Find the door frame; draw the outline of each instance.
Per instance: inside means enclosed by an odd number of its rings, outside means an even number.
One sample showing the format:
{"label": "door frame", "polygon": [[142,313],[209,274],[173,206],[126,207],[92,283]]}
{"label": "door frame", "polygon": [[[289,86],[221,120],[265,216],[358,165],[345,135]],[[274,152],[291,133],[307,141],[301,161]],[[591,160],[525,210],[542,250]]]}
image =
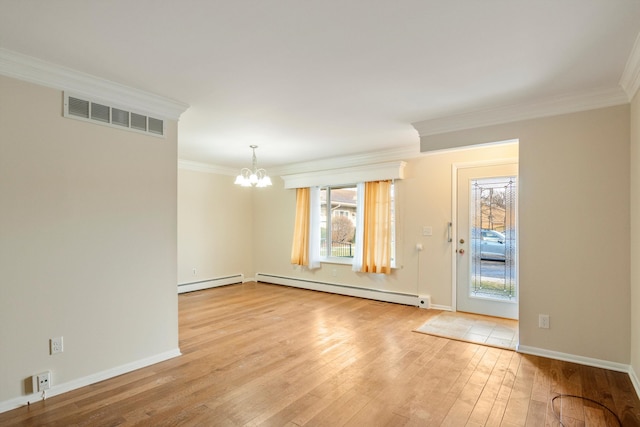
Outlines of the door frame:
{"label": "door frame", "polygon": [[[458,180],[457,175],[459,169],[487,166],[497,166],[515,163],[519,165],[519,158],[502,158],[498,159],[452,163],[451,170],[451,185],[452,183],[451,194],[451,257],[452,298],[451,309],[453,312],[457,312],[457,216]],[[518,200],[520,200],[520,186],[518,181]],[[518,277],[517,281],[519,287],[519,267],[518,270]],[[518,289],[518,306],[520,293]],[[518,242],[516,242],[517,246],[519,248]]]}

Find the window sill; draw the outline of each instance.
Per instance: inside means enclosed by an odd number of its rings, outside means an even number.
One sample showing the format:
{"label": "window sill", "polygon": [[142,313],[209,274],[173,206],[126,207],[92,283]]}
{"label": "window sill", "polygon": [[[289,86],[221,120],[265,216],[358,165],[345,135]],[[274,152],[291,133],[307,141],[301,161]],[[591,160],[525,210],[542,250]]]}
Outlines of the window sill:
{"label": "window sill", "polygon": [[322,258],[320,261],[321,263],[330,264],[353,265],[353,259],[351,258],[346,258],[332,257],[330,258]]}
{"label": "window sill", "polygon": [[[320,263],[325,264],[330,264],[349,265],[353,265],[353,259],[351,258],[342,258],[336,257],[334,258],[324,258],[320,260]],[[394,264],[391,267],[392,270],[399,270],[403,268],[402,266],[398,266]]]}

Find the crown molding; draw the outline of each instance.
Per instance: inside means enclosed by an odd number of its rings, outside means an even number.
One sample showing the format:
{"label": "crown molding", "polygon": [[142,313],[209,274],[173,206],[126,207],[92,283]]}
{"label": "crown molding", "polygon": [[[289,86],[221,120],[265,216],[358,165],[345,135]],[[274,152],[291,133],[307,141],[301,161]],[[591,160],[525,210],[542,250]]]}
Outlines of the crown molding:
{"label": "crown molding", "polygon": [[324,171],[336,169],[357,167],[380,163],[407,159],[420,156],[419,143],[416,146],[402,147],[387,150],[356,154],[349,156],[344,156],[297,163],[269,169],[272,175],[288,175],[318,171]]}
{"label": "crown molding", "polygon": [[511,105],[435,118],[411,123],[421,136],[427,136],[462,130],[526,120],[614,106],[629,103],[629,98],[621,87],[608,88],[595,90],[587,93],[575,94],[550,98],[527,104]]}
{"label": "crown molding", "polygon": [[638,34],[633,47],[627,61],[619,83],[626,93],[629,101],[632,100],[640,87],[640,34]]}
{"label": "crown molding", "polygon": [[235,169],[227,167],[216,165],[208,164],[200,162],[180,159],[178,161],[178,169],[196,171],[198,172],[211,173],[232,176],[237,176],[239,169]]}
{"label": "crown molding", "polygon": [[[405,160],[426,155],[419,151],[419,146],[412,147],[404,147],[388,150],[372,152],[334,158],[330,158],[314,161],[297,163],[273,168],[269,168],[269,176],[278,176],[302,174],[312,174],[315,172],[324,172],[332,170],[351,168],[365,168],[362,170],[385,163]],[[212,173],[233,176],[238,174],[239,169],[182,159],[178,159],[178,166],[179,169],[208,173]]]}
{"label": "crown molding", "polygon": [[2,48],[0,48],[0,74],[21,80],[64,91],[69,91],[92,98],[111,101],[112,103],[160,118],[172,120],[178,120],[180,116],[189,106],[184,103],[123,85],[88,74]]}

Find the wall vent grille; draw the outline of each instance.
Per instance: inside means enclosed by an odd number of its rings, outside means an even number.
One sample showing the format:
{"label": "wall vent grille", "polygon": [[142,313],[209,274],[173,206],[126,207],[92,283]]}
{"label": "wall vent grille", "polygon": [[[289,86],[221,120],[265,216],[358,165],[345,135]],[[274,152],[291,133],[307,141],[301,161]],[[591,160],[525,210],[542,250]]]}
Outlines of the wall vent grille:
{"label": "wall vent grille", "polygon": [[147,118],[146,116],[134,113],[131,113],[131,128],[145,132],[147,131]]}
{"label": "wall vent grille", "polygon": [[161,120],[149,117],[148,121],[149,125],[149,127],[148,131],[155,134],[162,135],[163,133],[163,121]]}
{"label": "wall vent grille", "polygon": [[68,106],[68,110],[69,114],[75,115],[75,116],[89,119],[89,102],[75,98],[69,98]]}
{"label": "wall vent grille", "polygon": [[99,121],[106,123],[110,123],[110,108],[104,105],[91,102],[91,119]]}
{"label": "wall vent grille", "polygon": [[70,118],[78,119],[137,132],[148,134],[155,136],[164,136],[165,132],[164,124],[164,120],[147,116],[146,115],[107,105],[103,103],[87,99],[85,97],[72,95],[64,93],[64,116]]}

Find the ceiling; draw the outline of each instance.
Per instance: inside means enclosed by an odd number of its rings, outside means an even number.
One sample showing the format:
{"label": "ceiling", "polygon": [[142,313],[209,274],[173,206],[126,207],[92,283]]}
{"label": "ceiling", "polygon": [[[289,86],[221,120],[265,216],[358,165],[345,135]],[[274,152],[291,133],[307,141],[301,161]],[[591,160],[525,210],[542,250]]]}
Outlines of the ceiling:
{"label": "ceiling", "polygon": [[179,158],[227,167],[245,166],[250,160],[249,144],[256,144],[259,164],[266,167],[404,148],[419,150],[419,135],[411,123],[497,107],[525,105],[543,100],[617,88],[640,29],[640,2],[631,0],[268,0],[135,0],[0,0],[0,47],[183,102],[190,106],[179,119]]}

